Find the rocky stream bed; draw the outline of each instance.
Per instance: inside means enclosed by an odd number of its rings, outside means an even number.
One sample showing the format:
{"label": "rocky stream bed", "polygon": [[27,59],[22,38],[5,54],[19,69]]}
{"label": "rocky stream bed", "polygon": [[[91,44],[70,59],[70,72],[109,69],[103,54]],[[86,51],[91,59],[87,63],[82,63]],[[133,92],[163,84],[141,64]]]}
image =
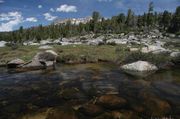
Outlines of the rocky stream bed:
{"label": "rocky stream bed", "polygon": [[123,119],[153,119],[157,118],[180,119],[180,69],[166,70],[161,70],[146,77],[135,77],[122,72],[117,65],[106,63],[97,63],[95,64],[57,65],[56,70],[41,70],[18,73],[10,72],[5,68],[0,68],[0,119]]}

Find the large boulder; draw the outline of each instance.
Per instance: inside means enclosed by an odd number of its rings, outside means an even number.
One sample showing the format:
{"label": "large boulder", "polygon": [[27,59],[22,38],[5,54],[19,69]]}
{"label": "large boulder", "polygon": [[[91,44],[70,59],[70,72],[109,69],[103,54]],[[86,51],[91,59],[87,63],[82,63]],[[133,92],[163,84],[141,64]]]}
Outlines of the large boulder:
{"label": "large boulder", "polygon": [[40,52],[35,55],[31,62],[28,63],[22,66],[22,68],[33,69],[41,69],[49,67],[53,67],[54,69],[57,56],[57,53],[51,50],[48,50],[44,52]]}
{"label": "large boulder", "polygon": [[141,50],[142,53],[150,53],[150,52],[154,54],[166,53],[170,53],[170,50],[168,50],[160,46],[154,45],[148,45],[147,47],[143,47]]}
{"label": "large boulder", "polygon": [[172,62],[174,63],[176,67],[179,67],[180,65],[180,52],[173,52],[169,55],[172,57]]}
{"label": "large boulder", "polygon": [[144,61],[138,61],[130,64],[128,64],[121,66],[121,69],[127,73],[132,75],[145,77],[146,76],[157,70],[158,70],[157,66],[154,65],[148,62]]}
{"label": "large boulder", "polygon": [[30,41],[28,42],[23,43],[23,45],[27,45],[34,46],[39,46],[41,44],[39,43]]}
{"label": "large boulder", "polygon": [[137,37],[133,35],[129,35],[128,38],[128,40],[137,40],[138,38]]}
{"label": "large boulder", "polygon": [[113,44],[111,43],[120,44],[126,44],[128,40],[126,39],[110,39],[105,42],[108,44]]}
{"label": "large boulder", "polygon": [[139,51],[139,48],[130,48],[129,50],[132,52],[136,52]]}
{"label": "large boulder", "polygon": [[10,68],[16,68],[25,63],[26,62],[21,59],[17,59],[19,58],[15,59],[7,63],[7,67]]}
{"label": "large boulder", "polygon": [[169,55],[173,58],[175,58],[180,56],[180,52],[173,52]]}
{"label": "large boulder", "polygon": [[94,46],[99,45],[104,43],[103,38],[100,37],[95,39],[89,40],[87,44],[90,45],[96,45]]}
{"label": "large boulder", "polygon": [[40,52],[35,55],[33,59],[33,60],[44,61],[56,61],[57,53],[51,50],[47,50],[44,52]]}
{"label": "large boulder", "polygon": [[7,43],[6,41],[0,41],[0,47],[5,47]]}
{"label": "large boulder", "polygon": [[45,46],[40,46],[39,49],[51,49],[54,48],[48,45],[43,45]]}
{"label": "large boulder", "polygon": [[53,43],[54,44],[62,45],[61,44],[61,43],[60,39],[56,39],[58,40],[54,40]]}
{"label": "large boulder", "polygon": [[57,57],[58,55],[55,51],[51,50],[47,50],[44,52],[49,53],[50,53],[54,55],[54,57]]}
{"label": "large boulder", "polygon": [[150,62],[142,61],[138,61],[130,64],[125,65],[124,64],[121,68],[125,70],[140,71],[140,72],[144,71],[148,71],[157,70],[158,69],[155,65],[148,63]]}
{"label": "large boulder", "polygon": [[52,40],[50,39],[46,40],[41,40],[40,43],[42,45],[46,45],[53,44]]}

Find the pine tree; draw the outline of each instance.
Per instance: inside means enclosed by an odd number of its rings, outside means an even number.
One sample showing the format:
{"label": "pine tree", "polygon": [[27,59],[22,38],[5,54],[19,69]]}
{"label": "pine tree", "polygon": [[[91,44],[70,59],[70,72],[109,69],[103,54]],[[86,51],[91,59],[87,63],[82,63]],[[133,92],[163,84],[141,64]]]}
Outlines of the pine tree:
{"label": "pine tree", "polygon": [[100,13],[96,11],[95,10],[92,14],[92,22],[93,32],[97,32],[98,27],[97,29],[98,25],[97,23],[99,22],[99,21],[101,17],[100,18]]}
{"label": "pine tree", "polygon": [[176,9],[176,11],[174,15],[173,14],[173,19],[172,19],[170,28],[169,28],[171,32],[180,34],[180,7],[179,5]]}
{"label": "pine tree", "polygon": [[138,17],[137,26],[140,28],[144,26],[143,19],[144,18],[139,15]]}
{"label": "pine tree", "polygon": [[154,8],[153,2],[150,2],[149,5],[148,13],[147,18],[147,24],[149,27],[153,25],[154,21],[152,20],[154,20],[153,16],[153,12]]}
{"label": "pine tree", "polygon": [[171,13],[169,13],[166,9],[163,13],[161,22],[160,25],[161,23],[164,28],[165,31],[170,25],[171,19]]}
{"label": "pine tree", "polygon": [[126,25],[131,27],[133,23],[133,12],[130,8],[128,11],[126,22]]}

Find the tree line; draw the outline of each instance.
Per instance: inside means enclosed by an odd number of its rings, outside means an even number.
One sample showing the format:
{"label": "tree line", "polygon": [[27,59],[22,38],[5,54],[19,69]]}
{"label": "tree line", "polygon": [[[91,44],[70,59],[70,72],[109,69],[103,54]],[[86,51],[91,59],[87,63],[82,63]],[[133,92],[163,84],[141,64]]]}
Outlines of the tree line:
{"label": "tree line", "polygon": [[172,13],[166,10],[164,12],[160,13],[155,12],[153,2],[150,2],[149,6],[148,11],[142,15],[135,15],[135,14],[130,8],[128,11],[126,16],[124,13],[120,13],[120,14],[111,18],[107,19],[101,16],[99,12],[95,11],[92,14],[92,20],[85,24],[81,23],[77,25],[73,24],[72,25],[70,21],[66,22],[68,23],[55,25],[53,24],[46,26],[38,25],[40,26],[25,29],[21,26],[18,30],[10,32],[1,32],[0,35],[0,40],[12,41],[16,43],[23,43],[24,41],[31,40],[40,41],[44,39],[55,39],[65,37],[69,37],[88,34],[91,33],[104,33],[102,34],[111,33],[127,33],[131,31],[135,31],[137,32],[144,31],[148,31],[152,29],[156,28],[164,32],[168,32],[173,33],[180,35],[180,6],[177,7],[175,13]]}

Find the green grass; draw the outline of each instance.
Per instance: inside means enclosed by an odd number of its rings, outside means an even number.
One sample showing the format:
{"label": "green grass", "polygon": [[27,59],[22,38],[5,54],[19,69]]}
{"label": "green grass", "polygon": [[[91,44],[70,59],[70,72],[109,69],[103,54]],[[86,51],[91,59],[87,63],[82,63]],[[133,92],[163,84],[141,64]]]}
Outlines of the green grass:
{"label": "green grass", "polygon": [[[118,47],[122,47],[120,46],[114,46],[108,45],[96,46],[80,45],[76,45],[75,47],[73,46],[55,46],[55,51],[59,54],[59,58],[62,60],[68,61],[66,60],[72,60],[76,62],[80,62],[84,59],[86,59],[87,62],[97,62],[98,60],[107,61],[115,61],[115,59],[117,59],[118,54],[117,56],[116,49]],[[64,52],[61,52],[62,50]],[[60,52],[58,52],[59,50]]]}
{"label": "green grass", "polygon": [[[167,61],[169,61],[169,59],[168,55],[160,55],[148,54],[136,52],[130,52],[126,45],[114,45],[116,46],[108,45],[95,46],[83,45],[68,45],[66,46],[54,45],[52,50],[53,50],[58,53],[59,57],[58,55],[57,61],[63,63],[82,63],[104,61],[115,62],[119,64],[124,64],[134,62],[139,60],[148,61],[154,64],[158,65]],[[26,61],[30,61],[37,52],[42,51],[38,49],[38,46],[21,46],[14,50],[13,51],[10,47],[0,48],[0,65],[3,64],[5,64],[9,61],[16,58],[20,58]]]}
{"label": "green grass", "polygon": [[[124,46],[115,46],[107,45],[97,46],[79,45],[71,45],[63,46],[55,45],[53,49],[52,50],[56,51],[58,54],[59,55],[58,60],[64,62],[68,61],[77,62],[82,62],[80,61],[86,59],[86,62],[96,62],[99,60],[110,61],[114,61],[117,59],[118,55],[116,49],[123,47],[126,47]],[[9,47],[1,48],[0,49],[0,64],[3,64],[11,60],[16,58],[20,58],[26,61],[30,61],[36,53],[40,51],[37,46],[22,46],[15,49],[13,49]]]}
{"label": "green grass", "polygon": [[35,55],[37,51],[37,47],[33,46],[35,47],[29,46],[28,47],[26,46],[27,47],[23,46],[22,47],[15,49],[9,48],[11,47],[0,48],[0,64],[4,64],[11,60],[16,58],[20,58],[26,61],[28,61]]}
{"label": "green grass", "polygon": [[165,48],[173,49],[177,49],[180,50],[180,42],[178,41],[179,42],[174,42],[170,41],[165,43]]}
{"label": "green grass", "polygon": [[127,63],[131,63],[139,60],[146,61],[147,61],[158,66],[167,62],[171,60],[170,56],[168,55],[170,54],[163,54],[159,55],[159,54],[146,53],[136,52],[131,52],[133,53],[129,53],[127,57],[126,56],[123,62],[126,64]]}

